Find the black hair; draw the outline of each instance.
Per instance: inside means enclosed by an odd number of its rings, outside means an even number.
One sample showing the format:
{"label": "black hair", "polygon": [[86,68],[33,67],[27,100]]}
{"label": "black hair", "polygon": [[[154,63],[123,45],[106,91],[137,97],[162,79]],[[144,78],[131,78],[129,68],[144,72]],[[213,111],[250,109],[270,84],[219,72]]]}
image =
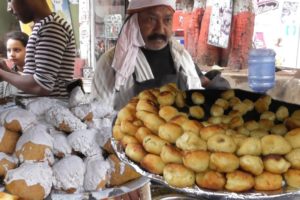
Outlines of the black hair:
{"label": "black hair", "polygon": [[19,31],[13,31],[6,34],[6,42],[10,39],[16,40],[20,41],[23,45],[25,48],[28,42],[28,38],[29,38],[27,34],[23,32]]}

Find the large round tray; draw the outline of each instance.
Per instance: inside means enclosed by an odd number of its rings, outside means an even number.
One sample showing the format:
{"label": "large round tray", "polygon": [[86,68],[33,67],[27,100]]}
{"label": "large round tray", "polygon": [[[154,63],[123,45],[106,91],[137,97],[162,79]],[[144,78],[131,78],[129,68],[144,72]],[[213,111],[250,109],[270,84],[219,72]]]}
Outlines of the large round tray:
{"label": "large round tray", "polygon": [[[207,198],[212,198],[215,200],[237,200],[241,199],[250,200],[254,199],[261,200],[299,200],[300,198],[300,191],[294,188],[290,188],[286,186],[282,186],[282,190],[278,191],[262,192],[251,191],[243,193],[238,193],[223,191],[214,191],[202,189],[197,186],[190,188],[178,188],[170,186],[163,178],[162,176],[153,174],[148,172],[143,169],[136,163],[130,160],[125,154],[123,148],[120,143],[112,138],[111,142],[114,149],[117,155],[121,161],[131,166],[139,173],[153,181],[157,182],[173,189],[179,192],[183,192],[189,195]],[[220,93],[224,90],[203,90],[199,91],[205,96],[205,105],[201,106],[205,109],[205,113],[209,113],[209,109],[216,99],[220,97]],[[264,94],[255,93],[247,91],[237,89],[235,92],[235,96],[241,99],[249,99],[254,101]],[[269,109],[271,111],[276,111],[277,108],[282,105],[286,106],[289,110],[291,112],[295,110],[300,109],[300,105],[296,105],[272,99],[272,103]],[[258,119],[259,116],[255,111],[247,113],[244,117],[244,119]],[[186,91],[187,95],[187,104],[191,106],[191,101],[190,97],[192,92],[197,90]],[[209,116],[205,116],[206,119]]]}

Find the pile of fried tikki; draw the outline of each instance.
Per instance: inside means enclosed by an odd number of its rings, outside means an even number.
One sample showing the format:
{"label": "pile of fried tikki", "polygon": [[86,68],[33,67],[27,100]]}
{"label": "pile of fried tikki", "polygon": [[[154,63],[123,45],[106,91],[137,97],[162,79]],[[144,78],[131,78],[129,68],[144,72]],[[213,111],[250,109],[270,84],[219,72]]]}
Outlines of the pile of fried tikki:
{"label": "pile of fried tikki", "polygon": [[[122,146],[128,158],[133,161],[144,170],[154,175],[162,175],[164,180],[171,186],[177,188],[182,188],[198,186],[204,189],[219,191],[245,192],[253,189],[257,191],[268,191],[281,190],[284,185],[295,188],[300,188],[300,127],[300,110],[288,110],[287,106],[281,105],[272,112],[269,109],[273,99],[269,96],[263,94],[254,101],[247,98],[243,99],[237,97],[234,90],[228,90],[220,91],[220,95],[210,105],[209,111],[205,111],[204,106],[208,103],[200,90],[190,91],[189,95],[185,92],[178,89],[175,84],[171,83],[158,88],[143,91],[129,101],[127,105],[121,109],[113,127],[113,136]],[[247,112],[256,112],[258,119],[244,119]],[[187,104],[187,99],[190,99],[191,103]]]}

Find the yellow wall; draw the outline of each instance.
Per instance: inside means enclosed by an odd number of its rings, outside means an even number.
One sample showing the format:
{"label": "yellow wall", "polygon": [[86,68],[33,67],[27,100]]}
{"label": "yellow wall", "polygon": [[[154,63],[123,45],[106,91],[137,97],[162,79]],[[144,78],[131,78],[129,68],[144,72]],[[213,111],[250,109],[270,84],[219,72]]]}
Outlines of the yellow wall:
{"label": "yellow wall", "polygon": [[[31,34],[32,30],[33,22],[27,24],[23,24],[21,21],[20,24],[22,32],[24,32],[29,35]],[[52,0],[47,0],[48,5],[50,8],[52,12],[53,10],[53,5],[51,1]]]}

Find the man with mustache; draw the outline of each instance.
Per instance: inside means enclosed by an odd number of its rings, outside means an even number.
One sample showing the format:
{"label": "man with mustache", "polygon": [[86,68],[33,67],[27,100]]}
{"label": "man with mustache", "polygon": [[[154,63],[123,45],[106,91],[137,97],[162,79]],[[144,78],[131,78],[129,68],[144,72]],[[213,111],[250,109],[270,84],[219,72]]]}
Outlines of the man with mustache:
{"label": "man with mustache", "polygon": [[172,38],[172,26],[173,16],[175,9],[175,0],[131,0],[127,12],[128,16],[124,24],[118,39],[116,47],[103,54],[98,63],[95,72],[92,84],[92,96],[99,100],[103,101],[117,109],[119,109],[127,103],[130,99],[141,91],[148,88],[159,87],[167,83],[173,82],[177,83],[178,87],[183,90],[190,89],[198,89],[202,88],[201,82],[193,61],[189,53],[176,40]]}

